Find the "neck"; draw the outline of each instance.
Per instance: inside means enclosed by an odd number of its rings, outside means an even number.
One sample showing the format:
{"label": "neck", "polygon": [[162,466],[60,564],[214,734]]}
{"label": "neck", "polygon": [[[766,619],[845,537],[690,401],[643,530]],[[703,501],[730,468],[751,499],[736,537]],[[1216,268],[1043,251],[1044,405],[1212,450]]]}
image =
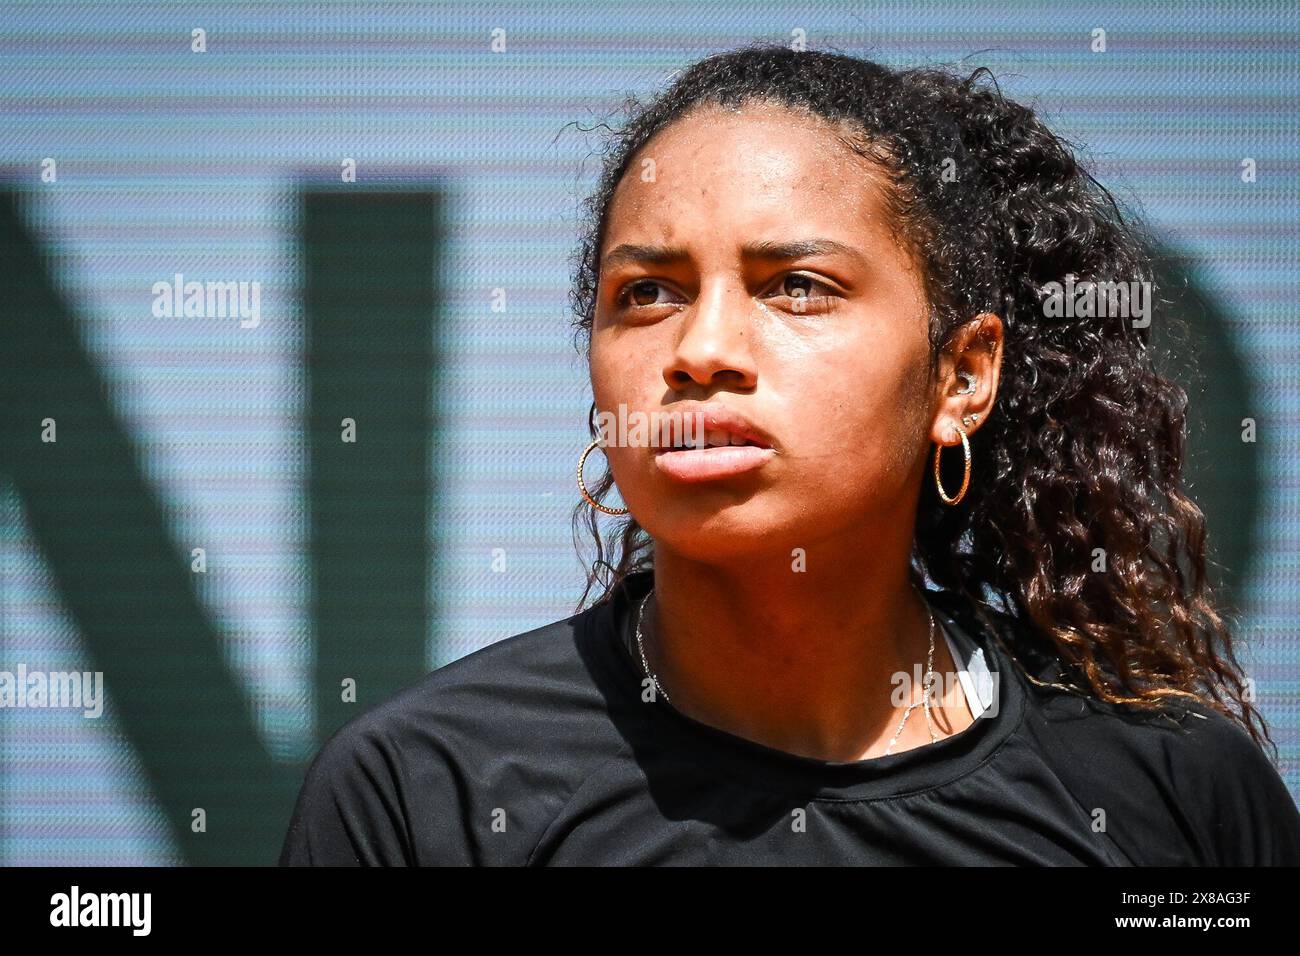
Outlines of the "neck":
{"label": "neck", "polygon": [[[856,546],[854,554],[833,557],[826,548],[808,554],[809,570],[793,572],[788,553],[767,561],[749,556],[740,567],[705,564],[655,545],[655,590],[645,608],[642,630],[647,661],[677,710],[706,724],[780,750],[829,761],[854,761],[883,755],[901,720],[907,703],[924,698],[918,678],[924,671],[930,635],[930,611],[908,578],[906,555],[890,562],[874,547],[875,561]],[[937,691],[930,710],[939,738],[965,728],[972,720],[957,682],[944,679],[956,669],[936,623],[934,661]],[[916,706],[891,750],[896,753],[932,742],[922,706]],[[903,701],[897,699],[895,674],[908,674]]]}

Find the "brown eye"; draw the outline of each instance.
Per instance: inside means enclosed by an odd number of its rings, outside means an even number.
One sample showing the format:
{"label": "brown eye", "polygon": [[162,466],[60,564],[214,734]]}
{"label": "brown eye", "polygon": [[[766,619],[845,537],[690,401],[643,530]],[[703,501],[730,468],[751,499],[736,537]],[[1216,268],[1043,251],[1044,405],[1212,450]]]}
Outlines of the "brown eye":
{"label": "brown eye", "polygon": [[809,276],[793,274],[784,278],[782,285],[782,290],[792,297],[812,297],[812,288],[818,285]]}
{"label": "brown eye", "polygon": [[658,304],[658,296],[661,286],[653,280],[637,280],[625,286],[618,296],[618,304],[623,305],[633,304],[639,306],[646,306]]}
{"label": "brown eye", "polygon": [[829,303],[834,296],[826,293],[835,293],[834,289],[828,285],[817,280],[811,276],[797,273],[792,273],[783,277],[774,291],[794,300],[796,304],[795,311],[803,311],[805,307],[811,304],[820,307]]}

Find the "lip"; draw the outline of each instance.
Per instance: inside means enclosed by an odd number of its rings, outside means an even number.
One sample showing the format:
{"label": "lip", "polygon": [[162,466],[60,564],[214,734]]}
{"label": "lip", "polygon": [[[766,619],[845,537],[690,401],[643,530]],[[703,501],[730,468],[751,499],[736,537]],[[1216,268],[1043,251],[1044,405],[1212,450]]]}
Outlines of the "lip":
{"label": "lip", "polygon": [[667,476],[685,482],[715,480],[745,473],[758,468],[775,457],[777,453],[767,432],[738,411],[720,402],[705,402],[670,409],[681,414],[683,421],[698,419],[706,432],[723,432],[732,441],[739,439],[749,444],[684,449],[656,448],[654,458],[656,466]]}
{"label": "lip", "polygon": [[660,471],[669,477],[684,482],[695,482],[713,480],[735,476],[758,468],[776,456],[774,449],[748,445],[679,450],[663,450],[657,453],[654,460]]}
{"label": "lip", "polygon": [[699,416],[705,431],[721,431],[744,440],[761,448],[771,448],[773,443],[769,434],[738,410],[719,402],[711,401],[700,403],[692,403],[680,406],[674,406],[665,410],[680,415],[683,421]]}

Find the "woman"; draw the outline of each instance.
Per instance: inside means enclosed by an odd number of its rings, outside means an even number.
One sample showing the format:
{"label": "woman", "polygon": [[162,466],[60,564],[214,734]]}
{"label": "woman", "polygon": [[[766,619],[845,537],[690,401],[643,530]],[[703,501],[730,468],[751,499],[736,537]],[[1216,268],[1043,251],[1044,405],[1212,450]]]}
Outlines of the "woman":
{"label": "woman", "polygon": [[[1154,370],[1140,304],[1152,274],[1136,231],[1057,137],[977,72],[966,80],[931,69],[895,71],[849,56],[753,46],[696,63],[613,137],[578,260],[574,304],[602,426],[579,462],[578,484],[606,579],[599,601],[565,620],[498,642],[446,666],[338,731],[311,765],[281,856],[282,864],[1300,864],[1300,814],[1260,744],[1266,737],[1204,575],[1204,519],[1180,487],[1184,393]],[[1059,287],[1116,281],[1135,291],[1120,314],[1061,307]],[[651,441],[626,418],[679,414],[667,441]],[[612,473],[589,490],[582,466],[600,443]],[[611,562],[596,526],[624,514]],[[626,509],[602,500],[616,482]]]}

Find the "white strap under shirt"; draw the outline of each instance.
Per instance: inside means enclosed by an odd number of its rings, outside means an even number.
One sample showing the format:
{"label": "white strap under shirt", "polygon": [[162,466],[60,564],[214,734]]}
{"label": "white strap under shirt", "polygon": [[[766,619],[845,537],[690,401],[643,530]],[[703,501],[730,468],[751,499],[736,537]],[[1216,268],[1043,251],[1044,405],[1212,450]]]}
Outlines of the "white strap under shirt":
{"label": "white strap under shirt", "polygon": [[957,675],[963,689],[969,710],[974,718],[979,718],[993,702],[993,681],[982,649],[963,633],[958,631],[955,638],[943,614],[936,614],[953,660],[957,668]]}

